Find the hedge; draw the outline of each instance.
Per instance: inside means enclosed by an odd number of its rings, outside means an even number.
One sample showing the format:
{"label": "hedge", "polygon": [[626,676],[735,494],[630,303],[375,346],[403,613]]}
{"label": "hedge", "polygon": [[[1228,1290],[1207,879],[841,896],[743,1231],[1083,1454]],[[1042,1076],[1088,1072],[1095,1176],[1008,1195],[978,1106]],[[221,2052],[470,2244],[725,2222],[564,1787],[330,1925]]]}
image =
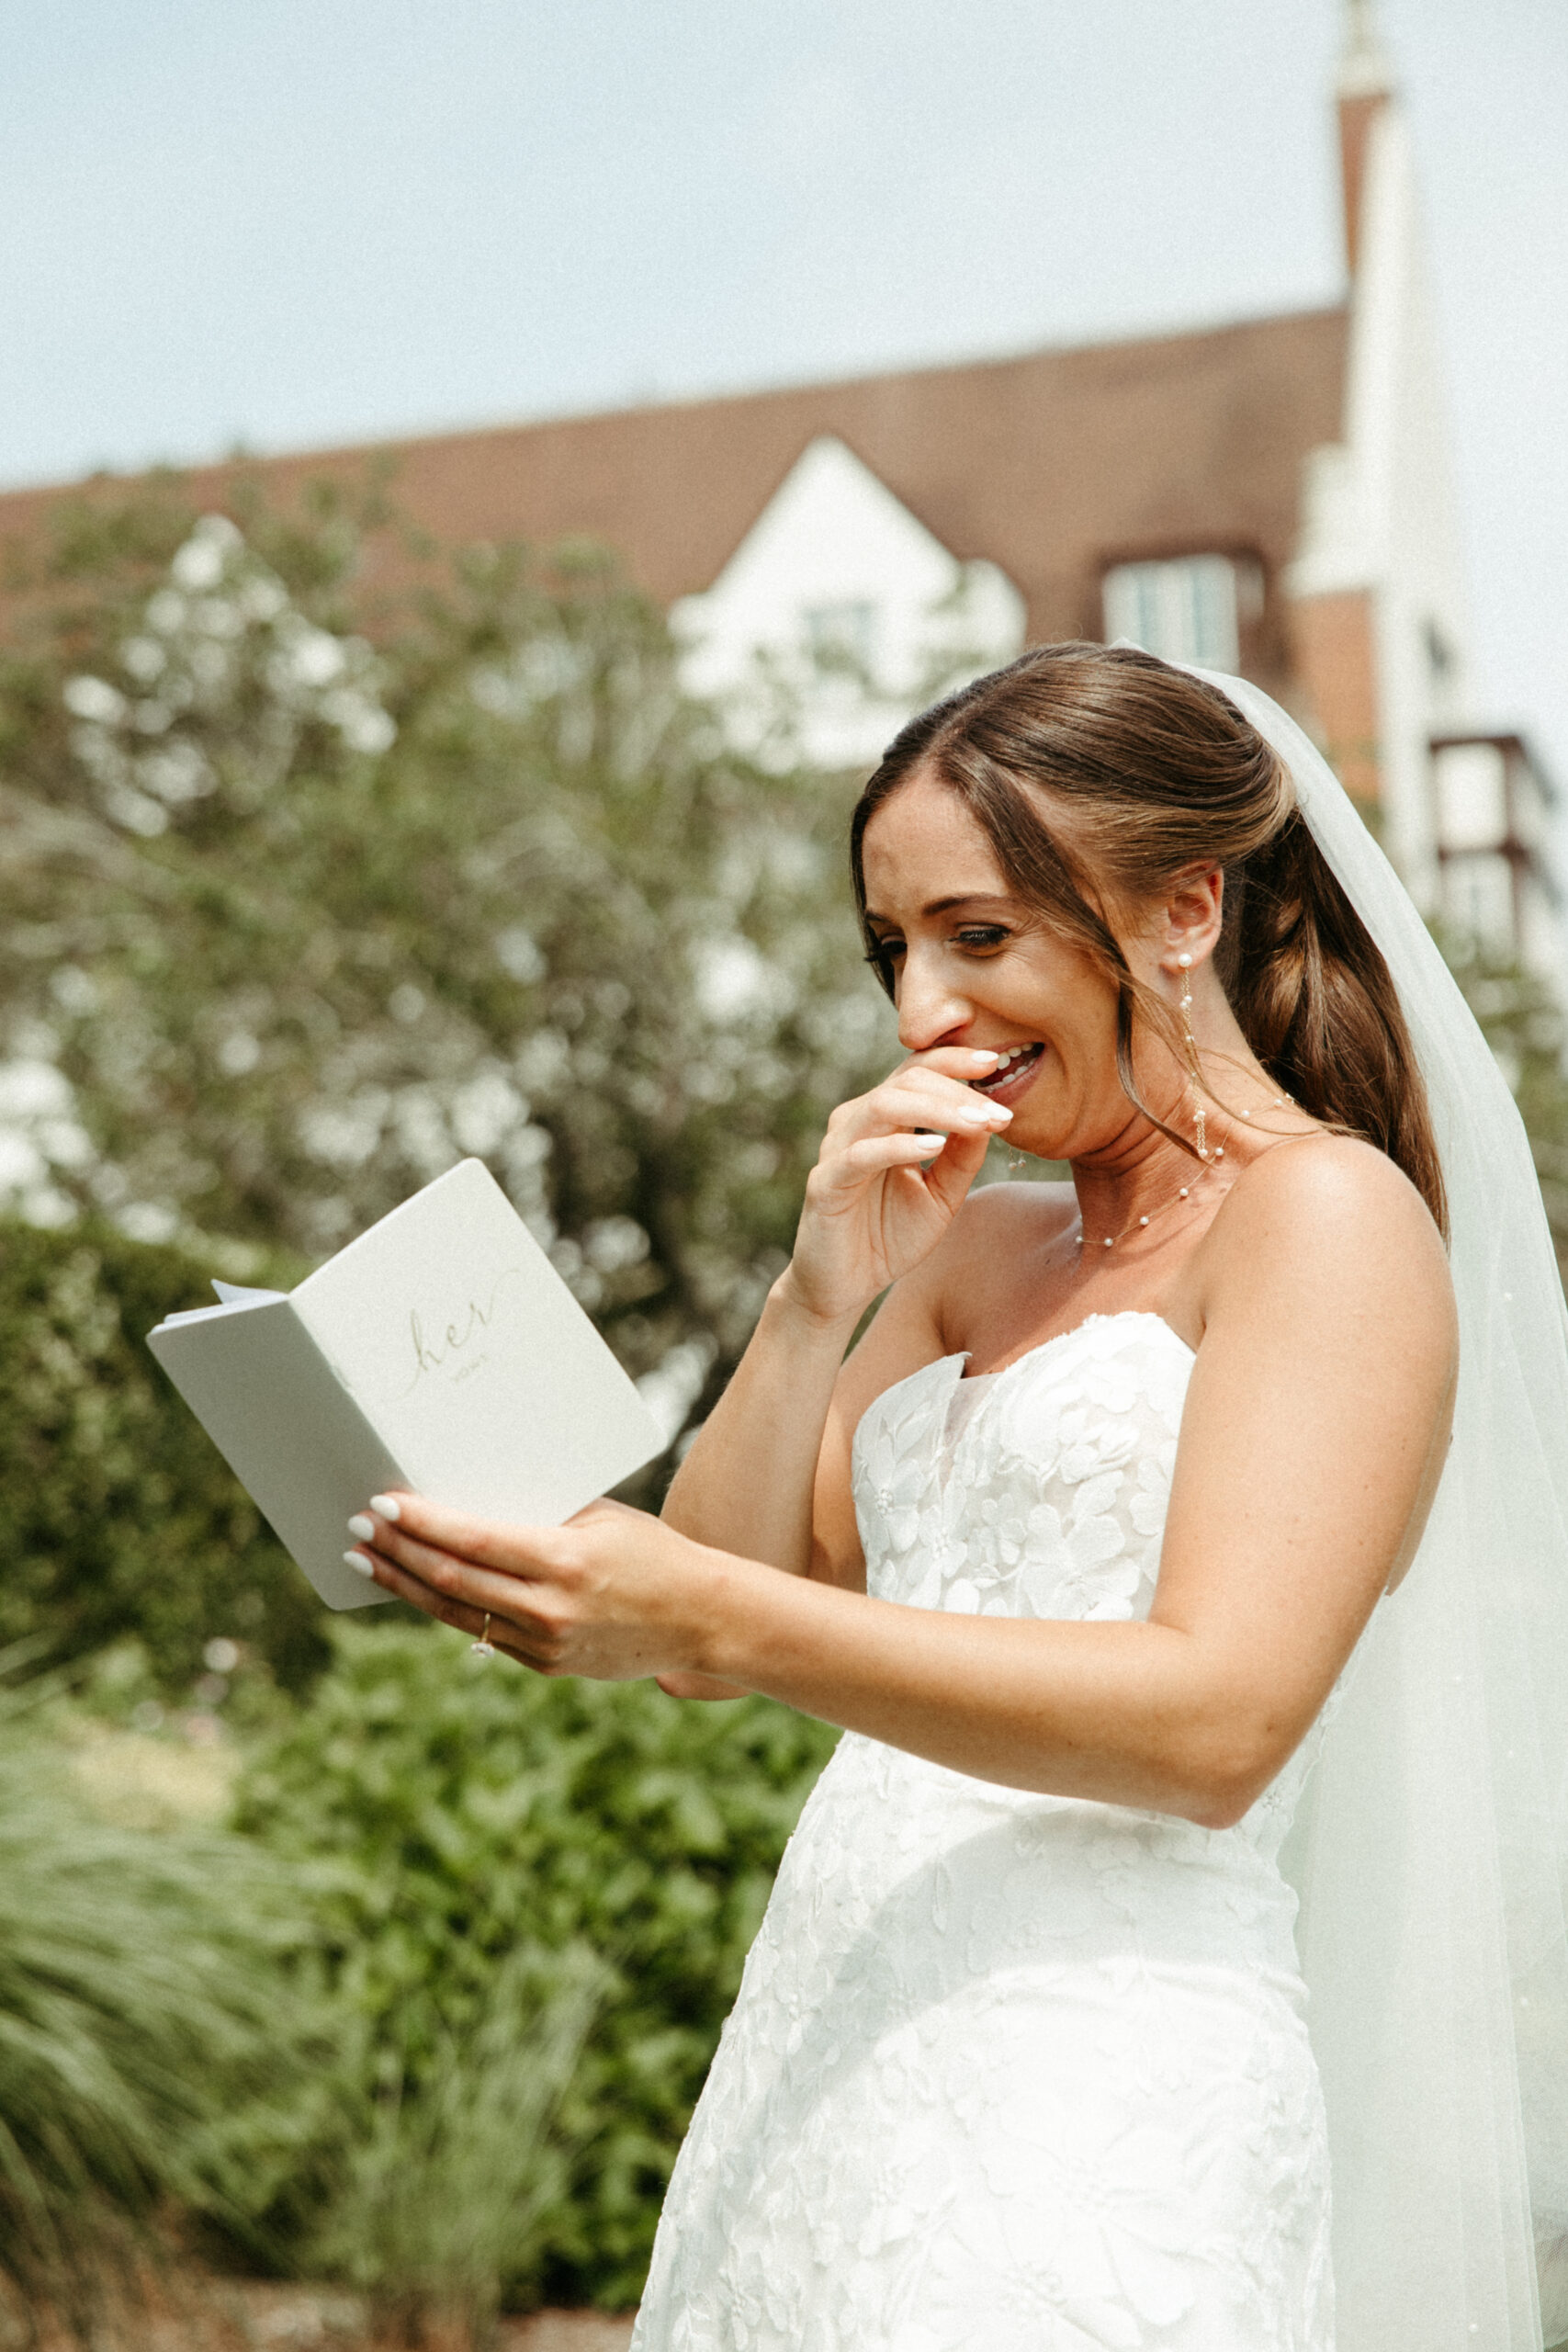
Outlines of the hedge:
{"label": "hedge", "polygon": [[[457,2055],[481,2041],[501,1978],[514,1956],[538,1956],[536,2023],[544,2024],[550,1982],[590,1952],[603,1971],[592,2016],[551,2134],[571,2161],[551,2207],[518,2235],[505,2295],[626,2305],[637,2298],[668,2172],[739,1979],[787,1835],[838,1734],[760,1698],[708,1704],[671,1701],[652,1684],[535,1679],[500,1657],[481,1665],[449,1630],[336,1622],[333,1667],[246,1772],[235,1820],[287,1870],[316,1919],[332,2004],[364,2028],[361,2082],[344,2095],[416,2108]],[[275,2241],[310,2233],[310,2174],[257,2222]],[[518,2058],[547,2064],[540,2036],[520,2024]],[[423,2195],[445,2199],[440,2168],[432,2166]]]}
{"label": "hedge", "polygon": [[238,1640],[289,1690],[304,1690],[329,1657],[320,1604],[146,1349],[145,1334],[169,1311],[210,1302],[209,1267],[176,1248],[139,1243],[107,1228],[47,1229],[0,1220],[0,1645],[35,1640],[51,1663],[67,1663],[130,1635],[141,1638],[154,1680],[167,1696],[181,1696],[200,1671],[203,1647],[217,1635]]}

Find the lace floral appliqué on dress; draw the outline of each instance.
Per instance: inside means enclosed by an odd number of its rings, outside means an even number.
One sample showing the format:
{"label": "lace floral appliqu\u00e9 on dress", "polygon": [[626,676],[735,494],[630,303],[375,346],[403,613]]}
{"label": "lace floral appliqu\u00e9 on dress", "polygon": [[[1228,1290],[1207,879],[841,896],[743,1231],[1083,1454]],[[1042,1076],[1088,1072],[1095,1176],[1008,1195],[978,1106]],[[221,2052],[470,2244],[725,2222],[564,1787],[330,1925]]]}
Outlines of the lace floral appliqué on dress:
{"label": "lace floral appliqu\u00e9 on dress", "polygon": [[[1319,1737],[1316,1732],[1236,1827],[1211,1832],[1165,1815],[1006,1790],[846,1734],[801,1817],[673,2176],[634,2352],[1332,2352],[1327,2148],[1292,1933],[1295,1905],[1276,1860]],[[1093,1318],[992,1376],[964,1381],[961,1356],[931,1363],[877,1399],[856,1431],[853,1487],[872,1593],[910,1606],[1022,1618],[1130,1620],[1149,1612],[1191,1352],[1158,1317],[1131,1313]]]}

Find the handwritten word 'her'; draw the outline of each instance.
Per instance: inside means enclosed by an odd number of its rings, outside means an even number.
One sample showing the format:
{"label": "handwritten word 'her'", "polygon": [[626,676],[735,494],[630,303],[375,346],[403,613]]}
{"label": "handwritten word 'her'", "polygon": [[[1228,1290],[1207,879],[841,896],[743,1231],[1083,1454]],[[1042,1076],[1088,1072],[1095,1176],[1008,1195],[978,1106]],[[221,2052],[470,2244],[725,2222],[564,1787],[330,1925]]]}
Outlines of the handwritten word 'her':
{"label": "handwritten word 'her'", "polygon": [[[483,1305],[470,1298],[464,1312],[446,1323],[437,1338],[430,1335],[417,1309],[411,1311],[409,1322],[415,1363],[414,1376],[405,1396],[428,1374],[446,1368],[488,1329],[494,1318],[501,1292],[507,1281],[523,1273],[522,1267],[508,1268],[499,1276]],[[477,1369],[479,1359],[469,1359],[455,1370],[454,1376],[462,1377],[468,1371]]]}

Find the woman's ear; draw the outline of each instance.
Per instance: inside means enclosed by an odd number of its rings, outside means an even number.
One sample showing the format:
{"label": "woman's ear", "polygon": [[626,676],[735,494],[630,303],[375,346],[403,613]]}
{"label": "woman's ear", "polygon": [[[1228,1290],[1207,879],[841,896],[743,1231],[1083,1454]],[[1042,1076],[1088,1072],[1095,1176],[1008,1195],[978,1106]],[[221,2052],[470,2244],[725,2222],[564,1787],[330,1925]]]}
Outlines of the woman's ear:
{"label": "woman's ear", "polygon": [[1162,965],[1175,966],[1179,957],[1188,956],[1195,967],[1212,956],[1218,942],[1223,922],[1224,875],[1221,867],[1205,865],[1187,869],[1170,885],[1156,924],[1157,947]]}

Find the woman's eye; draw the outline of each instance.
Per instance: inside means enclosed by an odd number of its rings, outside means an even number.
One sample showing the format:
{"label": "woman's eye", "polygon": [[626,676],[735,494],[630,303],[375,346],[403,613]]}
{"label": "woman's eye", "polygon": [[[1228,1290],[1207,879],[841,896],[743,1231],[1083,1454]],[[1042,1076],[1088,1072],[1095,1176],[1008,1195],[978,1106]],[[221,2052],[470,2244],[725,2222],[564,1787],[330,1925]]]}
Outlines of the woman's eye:
{"label": "woman's eye", "polygon": [[1004,944],[1010,935],[1003,927],[973,927],[960,932],[956,936],[959,944],[966,948],[976,949],[993,948]]}

